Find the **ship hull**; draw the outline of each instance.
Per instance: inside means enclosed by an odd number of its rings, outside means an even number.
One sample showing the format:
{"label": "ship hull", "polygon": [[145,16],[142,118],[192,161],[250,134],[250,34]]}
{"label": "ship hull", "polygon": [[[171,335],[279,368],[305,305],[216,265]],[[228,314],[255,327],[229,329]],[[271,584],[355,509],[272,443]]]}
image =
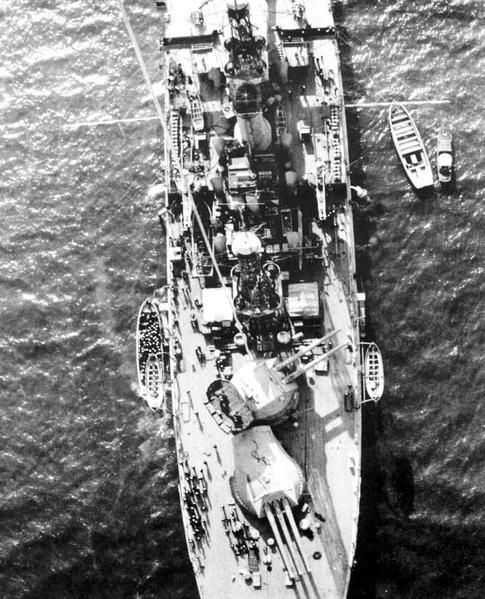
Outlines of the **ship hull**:
{"label": "ship hull", "polygon": [[[237,502],[231,486],[236,471],[234,437],[210,402],[206,392],[215,378],[231,378],[249,359],[248,353],[240,352],[234,342],[222,344],[222,355],[230,354],[230,366],[220,365],[221,353],[207,323],[209,312],[223,330],[224,312],[235,296],[227,268],[221,277],[231,301],[216,292],[210,304],[208,288],[220,289],[221,282],[199,275],[194,267],[194,252],[204,244],[200,237],[193,240],[197,224],[187,189],[195,189],[194,177],[180,174],[185,160],[179,149],[179,123],[172,139],[166,139],[167,227],[167,279],[172,290],[170,315],[172,396],[182,516],[188,552],[201,598],[306,597],[341,599],[347,595],[357,539],[360,495],[361,435],[361,389],[358,314],[352,213],[350,203],[349,163],[339,58],[330,2],[307,2],[303,17],[295,15],[291,1],[237,3],[234,11],[249,3],[251,23],[266,38],[268,62],[278,54],[280,89],[272,96],[286,116],[286,132],[275,136],[273,144],[288,145],[293,167],[285,181],[295,179],[309,188],[315,205],[315,216],[307,216],[305,205],[292,212],[291,197],[281,215],[283,225],[294,222],[295,233],[306,230],[306,235],[289,235],[279,244],[265,240],[265,259],[284,265],[279,290],[289,313],[293,332],[301,329],[304,340],[311,326],[323,336],[333,334],[332,348],[341,348],[325,361],[325,368],[314,367],[298,377],[299,401],[289,418],[271,427],[276,438],[304,475],[303,495],[291,511],[297,530],[292,530],[290,516],[275,514],[275,530],[267,519],[255,516]],[[223,41],[211,43],[211,33],[228,31],[227,3],[213,0],[199,12],[197,3],[167,3],[166,79],[173,77],[179,64],[190,71],[190,80],[196,82],[204,111],[205,130],[227,139],[235,117],[221,93],[213,93],[229,59]],[[316,30],[311,49],[320,61],[301,74],[297,64],[289,76],[282,53],[293,51],[286,31],[306,29],[309,23]],[[205,148],[198,126],[185,125],[185,134]],[[230,234],[226,221],[224,232],[225,261],[235,260],[228,249]],[[318,180],[321,156],[329,158],[321,185]],[[315,283],[318,292],[314,306],[305,302]],[[303,113],[309,123],[309,138],[298,122]],[[174,94],[167,89],[166,106],[174,106]],[[213,198],[222,194],[214,181]],[[247,213],[258,210],[247,202]],[[311,218],[319,224],[312,233]],[[262,145],[266,142],[260,137],[253,143]],[[181,207],[174,211],[174,196]],[[204,70],[203,76],[189,69]],[[216,237],[208,236],[211,247]],[[187,41],[188,30],[194,39]]]}

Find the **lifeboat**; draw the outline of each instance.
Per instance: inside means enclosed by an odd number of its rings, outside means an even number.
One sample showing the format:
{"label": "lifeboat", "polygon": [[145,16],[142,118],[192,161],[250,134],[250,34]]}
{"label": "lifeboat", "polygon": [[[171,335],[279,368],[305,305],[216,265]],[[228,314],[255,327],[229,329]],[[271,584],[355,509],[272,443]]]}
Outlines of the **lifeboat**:
{"label": "lifeboat", "polygon": [[365,353],[364,362],[364,374],[365,388],[368,399],[377,402],[382,397],[384,389],[384,374],[382,356],[379,349],[375,343],[370,343]]}
{"label": "lifeboat", "polygon": [[148,359],[145,367],[144,398],[150,408],[155,411],[160,409],[163,407],[164,395],[164,386],[163,382],[164,376],[162,364],[157,356],[153,354],[151,354]]}

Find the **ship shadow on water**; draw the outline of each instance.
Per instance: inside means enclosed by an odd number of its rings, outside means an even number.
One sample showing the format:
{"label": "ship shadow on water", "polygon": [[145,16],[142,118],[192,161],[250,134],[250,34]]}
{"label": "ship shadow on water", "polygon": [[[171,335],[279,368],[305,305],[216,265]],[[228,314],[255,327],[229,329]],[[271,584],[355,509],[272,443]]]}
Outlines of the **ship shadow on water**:
{"label": "ship shadow on water", "polygon": [[[366,406],[363,413],[362,490],[358,540],[348,599],[364,599],[426,597],[433,599],[482,598],[485,585],[485,575],[481,566],[482,549],[485,543],[485,528],[467,522],[467,517],[485,503],[485,494],[481,492],[466,499],[446,480],[439,484],[419,481],[419,491],[415,486],[412,463],[404,452],[394,453],[386,439],[386,424],[379,406]],[[429,518],[427,514],[415,511],[415,492],[432,499],[432,512],[443,514],[439,521]],[[444,514],[460,514],[460,519],[448,518]],[[476,572],[481,573],[477,582]]]}
{"label": "ship shadow on water", "polygon": [[[361,500],[357,544],[348,594],[348,599],[371,599],[378,596],[377,586],[382,577],[380,570],[382,562],[382,551],[381,540],[385,519],[382,514],[388,512],[399,521],[406,520],[412,511],[414,503],[414,483],[411,463],[405,455],[393,457],[389,454],[383,459],[383,430],[382,413],[379,406],[369,402],[362,409]],[[353,207],[354,233],[356,245],[356,267],[359,286],[365,290],[366,285],[372,278],[372,261],[368,249],[378,242],[378,220],[385,210],[384,197],[359,198],[353,193]],[[343,6],[337,4],[335,13],[342,67],[342,74],[347,103],[351,103],[366,95],[366,91],[357,81],[353,68],[352,59],[351,38],[345,27],[345,12]],[[366,176],[363,162],[362,129],[358,110],[347,109],[346,114],[352,186],[366,187]],[[375,340],[372,323],[366,321],[366,340]],[[415,197],[422,209],[423,202]]]}
{"label": "ship shadow on water", "polygon": [[[394,387],[384,394],[382,407],[370,405],[363,407],[362,489],[358,542],[348,599],[380,598],[479,599],[484,596],[485,578],[482,561],[485,542],[483,485],[465,489],[483,463],[483,443],[474,436],[472,425],[461,422],[456,413],[465,414],[475,423],[479,402],[471,406],[477,382],[465,364],[458,363],[454,372],[443,370],[438,375],[413,371],[420,352],[406,350],[394,357],[390,351],[393,346],[400,347],[406,339],[393,340],[393,324],[377,313],[383,306],[374,303],[367,312],[375,312],[375,329],[391,334],[375,338],[370,324],[367,337],[383,344],[383,356]],[[463,160],[462,171],[449,189],[437,187],[424,197],[412,191],[402,172],[397,181],[397,163],[383,160],[383,169],[375,168],[376,190],[371,190],[372,204],[354,206],[359,276],[366,282],[397,266],[396,272],[385,276],[388,288],[376,279],[373,296],[380,299],[395,285],[398,289],[407,266],[382,255],[416,243],[431,251],[445,247],[436,271],[441,273],[444,281],[453,282],[464,251],[460,244],[448,244],[441,241],[459,232],[468,232],[467,242],[471,247],[470,210],[476,217],[477,177],[471,170],[472,156],[466,165],[467,150],[479,137],[462,124],[475,118],[476,101],[469,106],[462,106],[448,117],[458,122],[463,117],[461,127],[470,137],[457,153]],[[419,309],[410,313],[412,321],[402,328],[405,332],[414,327],[414,318],[418,323],[416,335],[424,346],[424,337],[430,335],[436,347],[447,334],[452,337],[460,325],[460,342],[466,334],[470,344],[473,340],[470,314],[475,314],[477,288],[470,284],[468,297],[461,297],[462,317],[453,312],[443,329],[447,332],[439,335],[434,318],[418,320]],[[433,28],[454,28],[461,33],[458,22],[466,17],[438,2],[429,18],[419,22],[431,37],[444,39],[451,52],[467,54],[473,46],[472,37],[455,49],[453,35],[437,35]],[[424,395],[423,386],[429,391],[432,414],[423,425],[423,431],[413,431],[415,414]],[[358,115],[348,111],[347,115],[352,161],[360,157]],[[350,102],[359,97],[352,75],[352,56],[344,50],[342,56],[346,91]],[[418,2],[406,3],[398,0],[392,10],[428,17],[430,7]],[[374,20],[378,9],[387,10],[392,3],[350,0],[348,10],[373,8]],[[430,222],[438,229],[438,221],[445,224],[424,243],[416,233],[416,228]],[[358,162],[352,165],[352,184],[365,186],[365,168]],[[402,309],[391,292],[386,300],[386,314]],[[402,392],[397,373],[409,365],[407,390]],[[473,22],[475,2],[466,2],[467,20]],[[443,391],[439,382],[453,377],[460,382],[453,389],[453,382]],[[411,242],[392,245],[403,230]],[[378,69],[389,69],[381,56],[373,59]],[[394,41],[389,34],[384,48],[394,51]],[[411,304],[418,297],[409,292],[405,301]],[[442,26],[445,18],[452,19],[452,26]],[[379,211],[383,212],[385,223],[379,224]],[[364,16],[363,30],[371,31]],[[447,292],[440,281],[439,295]],[[469,258],[475,260],[475,250],[470,249]],[[433,282],[426,280],[426,287],[431,291]],[[448,220],[450,213],[456,216],[456,221]],[[391,33],[405,31],[398,26]],[[456,444],[463,433],[463,445]],[[366,44],[363,52],[368,52],[371,44]],[[449,271],[442,263],[449,260]],[[373,243],[381,247],[372,252]],[[417,29],[412,29],[409,35],[416,35]],[[466,71],[460,62],[460,74]],[[461,85],[464,79],[455,74]],[[437,451],[438,440],[443,450]],[[462,272],[468,272],[463,262]],[[470,84],[473,77],[470,65]],[[466,134],[460,130],[462,140]]]}
{"label": "ship shadow on water", "polygon": [[378,405],[368,404],[363,407],[362,424],[361,501],[357,545],[348,595],[348,599],[372,599],[380,596],[377,583],[384,578],[382,571],[386,552],[394,550],[390,538],[386,547],[383,543],[383,536],[389,524],[404,527],[414,508],[414,483],[411,463],[405,455],[394,456],[383,440],[384,428],[382,421],[382,413]]}

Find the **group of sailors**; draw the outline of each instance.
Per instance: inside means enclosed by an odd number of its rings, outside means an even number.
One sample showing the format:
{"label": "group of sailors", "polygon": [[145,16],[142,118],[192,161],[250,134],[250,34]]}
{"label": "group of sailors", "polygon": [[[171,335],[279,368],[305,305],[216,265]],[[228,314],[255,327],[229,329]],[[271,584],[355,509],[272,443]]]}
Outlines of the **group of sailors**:
{"label": "group of sailors", "polygon": [[226,393],[223,389],[218,390],[220,391],[216,391],[215,396],[216,401],[218,401],[219,405],[220,411],[232,421],[232,427],[234,432],[242,430],[244,424],[242,417],[239,413],[232,410],[230,400]]}
{"label": "group of sailors", "polygon": [[160,325],[157,315],[151,312],[144,312],[141,316],[140,329],[141,333],[140,338],[140,344],[143,356],[146,360],[152,354],[159,356],[162,350],[162,341]]}
{"label": "group of sailors", "polygon": [[202,538],[206,533],[205,525],[203,517],[203,512],[207,512],[208,492],[207,484],[203,468],[197,473],[195,467],[190,468],[186,459],[182,463],[185,483],[187,484],[183,492],[183,499],[194,538],[196,542],[200,542]]}
{"label": "group of sailors", "polygon": [[250,555],[259,562],[259,548],[256,540],[250,533],[248,524],[241,522],[238,517],[235,507],[231,511],[230,517],[228,517],[228,511],[225,506],[222,506],[223,516],[221,520],[224,529],[229,540],[230,546],[236,557]]}
{"label": "group of sailors", "polygon": [[186,85],[192,86],[192,81],[191,77],[186,75],[181,64],[179,64],[171,66],[169,70],[168,80],[168,84],[169,90],[180,90],[186,87]]}
{"label": "group of sailors", "polygon": [[231,353],[220,352],[215,361],[215,365],[217,370],[220,377],[227,380],[231,379],[233,375],[233,371],[231,363]]}
{"label": "group of sailors", "polygon": [[294,19],[298,21],[303,19],[305,16],[305,6],[303,2],[296,0],[293,1],[292,10]]}

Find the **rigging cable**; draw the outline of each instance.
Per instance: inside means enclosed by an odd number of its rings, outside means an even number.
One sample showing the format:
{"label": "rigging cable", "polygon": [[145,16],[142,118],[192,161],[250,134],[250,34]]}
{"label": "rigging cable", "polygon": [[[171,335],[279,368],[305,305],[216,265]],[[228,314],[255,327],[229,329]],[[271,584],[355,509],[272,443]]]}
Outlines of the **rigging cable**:
{"label": "rigging cable", "polygon": [[[164,132],[164,140],[170,147],[172,160],[182,174],[183,169],[172,142],[160,103],[154,91],[153,86],[143,56],[141,52],[123,3],[123,0],[117,0],[121,15],[134,50],[141,70],[148,88],[156,111]],[[189,198],[205,244],[220,283],[230,304],[236,327],[240,333],[243,333],[243,327],[237,316],[233,302],[223,278],[215,257],[189,186],[185,189]]]}

